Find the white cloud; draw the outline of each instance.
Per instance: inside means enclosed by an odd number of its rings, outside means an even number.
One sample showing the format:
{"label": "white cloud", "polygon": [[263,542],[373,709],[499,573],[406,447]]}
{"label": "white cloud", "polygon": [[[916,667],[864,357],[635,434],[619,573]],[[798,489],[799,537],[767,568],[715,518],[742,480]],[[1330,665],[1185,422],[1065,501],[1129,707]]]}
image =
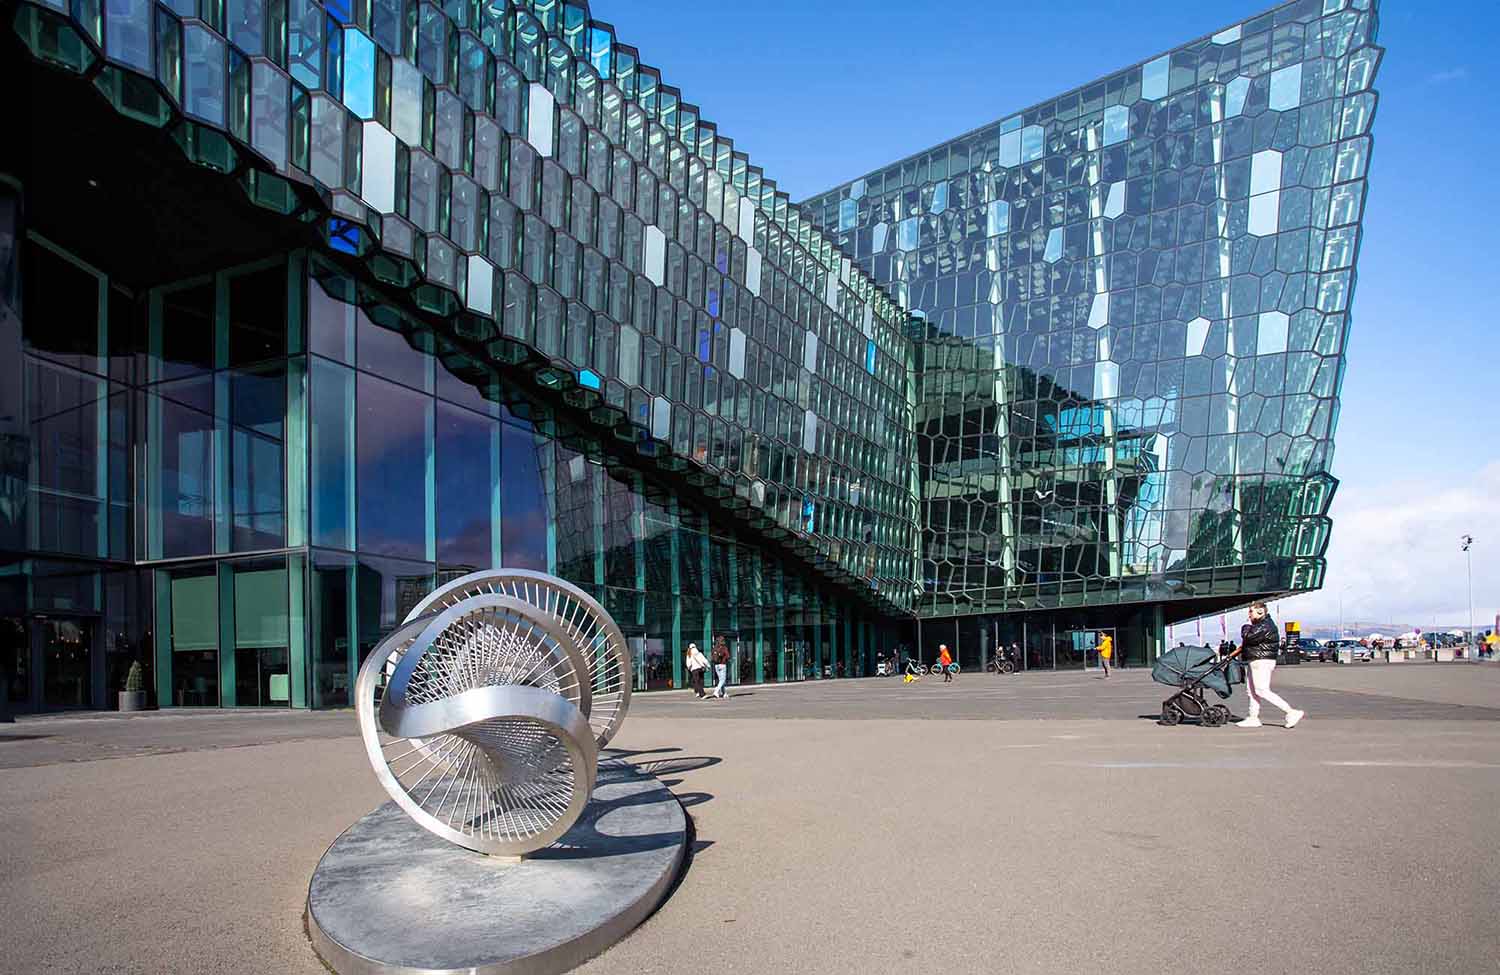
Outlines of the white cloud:
{"label": "white cloud", "polygon": [[1458,66],[1436,72],[1428,76],[1426,80],[1426,84],[1441,84],[1466,78],[1468,74],[1467,68],[1463,66]]}
{"label": "white cloud", "polygon": [[1341,591],[1345,621],[1403,623],[1429,630],[1435,621],[1444,628],[1466,624],[1469,611],[1465,555],[1460,551],[1460,536],[1470,534],[1476,538],[1472,549],[1474,622],[1483,629],[1492,626],[1500,606],[1500,461],[1467,470],[1461,465],[1425,465],[1421,474],[1393,462],[1386,480],[1341,485],[1332,509],[1333,529],[1324,590],[1278,602],[1276,616],[1333,625],[1338,620]]}

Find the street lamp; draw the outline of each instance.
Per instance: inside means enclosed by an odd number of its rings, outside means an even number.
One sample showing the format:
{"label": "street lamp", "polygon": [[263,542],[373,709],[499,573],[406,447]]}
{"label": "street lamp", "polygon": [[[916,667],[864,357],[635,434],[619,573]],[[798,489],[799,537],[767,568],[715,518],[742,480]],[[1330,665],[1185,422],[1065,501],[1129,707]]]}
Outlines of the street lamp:
{"label": "street lamp", "polygon": [[1461,551],[1466,555],[1468,591],[1468,635],[1471,654],[1477,656],[1477,649],[1474,638],[1474,625],[1472,587],[1472,556],[1471,547],[1474,540],[1472,535],[1465,534],[1460,537],[1461,545]]}

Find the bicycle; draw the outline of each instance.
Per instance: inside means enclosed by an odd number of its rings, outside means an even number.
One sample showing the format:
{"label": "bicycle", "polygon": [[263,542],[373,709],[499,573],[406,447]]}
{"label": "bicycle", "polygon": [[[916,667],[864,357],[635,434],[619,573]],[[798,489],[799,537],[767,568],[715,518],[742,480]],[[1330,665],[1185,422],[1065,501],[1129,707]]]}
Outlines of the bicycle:
{"label": "bicycle", "polygon": [[925,676],[929,676],[931,672],[930,668],[926,664],[921,664],[915,661],[908,660],[905,668],[905,672],[903,678],[903,683],[910,683],[918,681]]}
{"label": "bicycle", "polygon": [[1016,673],[1016,666],[1015,662],[1007,657],[998,654],[988,662],[986,666],[986,672],[1003,676]]}

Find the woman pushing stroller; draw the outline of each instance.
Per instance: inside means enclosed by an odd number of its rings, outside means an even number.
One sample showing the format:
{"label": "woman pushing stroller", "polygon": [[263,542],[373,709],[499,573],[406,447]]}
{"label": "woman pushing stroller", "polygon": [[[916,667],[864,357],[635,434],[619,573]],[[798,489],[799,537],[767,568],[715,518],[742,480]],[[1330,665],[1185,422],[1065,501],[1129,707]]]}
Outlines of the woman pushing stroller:
{"label": "woman pushing stroller", "polygon": [[1256,601],[1249,606],[1249,622],[1241,628],[1241,648],[1236,652],[1246,663],[1247,716],[1236,724],[1243,728],[1263,727],[1259,715],[1262,701],[1271,704],[1285,712],[1285,728],[1293,728],[1305,715],[1304,711],[1293,708],[1271,688],[1279,647],[1279,635],[1276,625],[1269,615],[1268,607],[1264,602]]}

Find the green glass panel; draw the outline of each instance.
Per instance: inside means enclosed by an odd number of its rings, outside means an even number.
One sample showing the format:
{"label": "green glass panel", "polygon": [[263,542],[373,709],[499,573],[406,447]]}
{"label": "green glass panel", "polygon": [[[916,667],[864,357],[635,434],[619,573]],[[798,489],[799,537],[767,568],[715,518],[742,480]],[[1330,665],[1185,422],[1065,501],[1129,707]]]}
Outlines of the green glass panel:
{"label": "green glass panel", "polygon": [[171,579],[171,645],[174,652],[206,650],[216,650],[218,646],[218,599],[216,579],[213,575],[192,576]]}
{"label": "green glass panel", "polygon": [[234,572],[234,629],[236,649],[255,648],[285,648],[288,643],[288,616],[287,571],[283,568]]}

